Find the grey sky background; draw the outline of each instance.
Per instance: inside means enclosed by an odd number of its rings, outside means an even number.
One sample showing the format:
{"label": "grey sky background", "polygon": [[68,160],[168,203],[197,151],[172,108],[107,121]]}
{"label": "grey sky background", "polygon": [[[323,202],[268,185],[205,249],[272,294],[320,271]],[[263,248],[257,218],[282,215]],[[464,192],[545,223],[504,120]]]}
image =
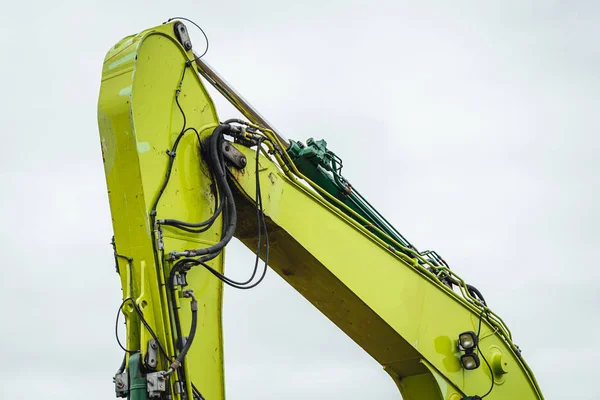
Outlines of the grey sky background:
{"label": "grey sky background", "polygon": [[[96,118],[101,68],[105,52],[121,38],[179,15],[193,19],[204,27],[212,44],[206,59],[289,138],[325,138],[332,149],[344,159],[345,175],[416,247],[437,249],[459,274],[481,290],[493,309],[506,320],[548,399],[599,399],[596,364],[600,356],[599,330],[600,276],[595,257],[599,233],[598,136],[600,3],[589,1],[415,1],[307,1],[294,3],[260,0],[251,2],[147,1],[26,1],[3,3],[0,42],[3,48],[0,79],[0,124],[2,128],[0,246],[4,256],[0,292],[2,324],[0,331],[0,399],[113,399],[112,378],[123,356],[114,339],[114,317],[122,295],[109,244],[112,231]],[[395,386],[378,364],[271,272],[262,286],[247,292],[225,291],[226,388],[229,399],[400,399]],[[243,276],[252,262],[252,253],[237,242],[228,247],[227,272]],[[221,117],[233,116],[231,108],[216,98]],[[196,47],[202,47],[200,34],[192,33]]]}

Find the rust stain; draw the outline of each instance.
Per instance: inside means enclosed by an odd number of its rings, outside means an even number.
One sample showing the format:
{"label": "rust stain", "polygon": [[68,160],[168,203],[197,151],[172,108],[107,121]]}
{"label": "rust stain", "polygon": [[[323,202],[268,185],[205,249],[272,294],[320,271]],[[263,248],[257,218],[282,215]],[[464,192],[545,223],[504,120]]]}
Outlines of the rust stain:
{"label": "rust stain", "polygon": [[230,171],[235,177],[239,179],[240,178],[245,174],[245,168],[240,170],[239,170],[236,168],[231,168]]}

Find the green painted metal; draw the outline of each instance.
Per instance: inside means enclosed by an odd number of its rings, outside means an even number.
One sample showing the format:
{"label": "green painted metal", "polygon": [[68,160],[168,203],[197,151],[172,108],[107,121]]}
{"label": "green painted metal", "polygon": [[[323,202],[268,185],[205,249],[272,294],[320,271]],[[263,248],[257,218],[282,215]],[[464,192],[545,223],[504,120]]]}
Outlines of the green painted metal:
{"label": "green painted metal", "polygon": [[[367,229],[376,228],[382,231],[385,236],[374,230],[372,231],[391,246],[400,243],[403,247],[414,248],[352,185],[340,174],[343,166],[342,161],[337,155],[327,148],[327,142],[323,140],[316,140],[309,138],[305,145],[298,141],[291,141],[287,152],[300,172],[339,201],[360,215],[368,224],[363,224]],[[360,223],[360,219],[354,218]],[[389,236],[394,240],[388,240]]]}
{"label": "green painted metal", "polygon": [[135,353],[130,356],[128,362],[129,386],[129,393],[128,400],[148,400],[147,383],[145,375],[141,370],[142,363],[141,354],[139,353]]}

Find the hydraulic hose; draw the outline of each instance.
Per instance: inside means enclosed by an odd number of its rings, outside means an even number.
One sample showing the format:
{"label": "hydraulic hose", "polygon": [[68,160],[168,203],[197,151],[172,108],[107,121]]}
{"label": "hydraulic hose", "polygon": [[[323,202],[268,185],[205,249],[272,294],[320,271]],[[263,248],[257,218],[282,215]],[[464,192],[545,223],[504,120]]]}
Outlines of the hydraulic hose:
{"label": "hydraulic hose", "polygon": [[174,252],[170,253],[171,259],[177,259],[183,257],[194,257],[218,252],[224,248],[229,242],[234,234],[237,222],[237,213],[232,191],[228,184],[222,158],[219,154],[219,144],[224,132],[229,129],[229,125],[218,125],[209,139],[209,157],[215,169],[215,177],[218,186],[223,193],[223,202],[228,214],[228,223],[225,229],[225,235],[219,242],[212,246],[205,248],[188,250],[181,252]]}
{"label": "hydraulic hose", "polygon": [[198,315],[197,317],[198,304],[196,298],[191,290],[187,290],[183,292],[184,297],[192,297],[191,305],[192,319],[189,335],[180,353],[176,359],[172,363],[169,369],[164,375],[166,377],[170,375],[177,369],[180,367],[184,359],[192,344],[197,329],[197,325]]}
{"label": "hydraulic hose", "polygon": [[470,294],[474,297],[480,300],[483,304],[485,306],[487,305],[485,300],[483,296],[479,290],[475,287],[469,284],[466,284],[467,289]]}
{"label": "hydraulic hose", "polygon": [[[198,260],[194,259],[190,260],[188,259],[184,259],[177,262],[173,267],[170,272],[168,281],[169,293],[172,306],[174,310],[174,319],[176,330],[177,336],[181,342],[182,336],[181,327],[180,322],[179,315],[175,307],[176,303],[174,286],[176,286],[174,280],[176,273],[180,272],[187,264],[191,264],[195,265],[199,262],[204,262],[209,261],[215,258],[219,254],[217,253],[205,256]],[[178,345],[177,347],[182,347]]]}
{"label": "hydraulic hose", "polygon": [[223,201],[219,201],[219,197],[222,197],[222,195],[219,191],[216,201],[216,209],[211,217],[204,221],[195,223],[177,220],[175,219],[168,219],[158,220],[157,223],[163,225],[167,225],[176,226],[179,228],[184,227],[195,228],[210,227],[218,217],[223,209],[224,204]]}
{"label": "hydraulic hose", "polygon": [[126,353],[123,358],[122,362],[119,368],[116,373],[116,375],[120,374],[125,370],[126,366],[127,353]]}
{"label": "hydraulic hose", "polygon": [[[210,157],[206,157],[205,160],[209,167],[212,184],[217,187],[213,191],[215,198],[215,210],[212,216],[204,221],[195,223],[173,219],[164,219],[156,221],[158,224],[165,225],[174,226],[182,230],[194,233],[200,233],[209,229],[221,213],[224,207],[223,194],[219,187],[215,181],[214,170],[213,164]],[[200,229],[187,229],[189,228],[202,228]]]}

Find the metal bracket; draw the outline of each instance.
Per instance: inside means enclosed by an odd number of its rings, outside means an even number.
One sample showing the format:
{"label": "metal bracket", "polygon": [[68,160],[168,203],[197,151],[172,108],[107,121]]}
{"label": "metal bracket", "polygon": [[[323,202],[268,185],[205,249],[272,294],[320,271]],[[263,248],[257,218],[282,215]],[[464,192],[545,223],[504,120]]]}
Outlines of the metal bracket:
{"label": "metal bracket", "polygon": [[151,370],[155,370],[157,366],[158,360],[158,343],[153,339],[148,341],[147,353],[145,357],[144,362],[146,368]]}
{"label": "metal bracket", "polygon": [[113,379],[115,386],[116,397],[121,398],[125,398],[128,396],[129,388],[128,371],[124,371],[115,375]]}
{"label": "metal bracket", "polygon": [[175,381],[173,385],[174,391],[176,394],[180,394],[184,392],[184,385],[182,381]]}
{"label": "metal bracket", "polygon": [[222,151],[225,158],[238,169],[242,169],[247,165],[247,160],[243,153],[241,152],[230,143],[232,142],[224,141],[222,143]]}
{"label": "metal bracket", "polygon": [[166,379],[164,376],[164,372],[156,372],[152,373],[148,373],[146,376],[147,386],[149,397],[153,398],[160,397],[162,393],[166,391]]}
{"label": "metal bracket", "polygon": [[181,272],[177,274],[176,274],[174,278],[174,286],[179,286],[183,287],[187,286],[186,272]]}
{"label": "metal bracket", "polygon": [[160,251],[164,250],[164,244],[162,226],[160,225],[158,225],[157,231],[158,235],[157,239],[158,243],[158,250]]}
{"label": "metal bracket", "polygon": [[176,36],[186,51],[188,51],[192,49],[192,45],[186,26],[181,22],[176,22],[174,25],[174,31]]}

